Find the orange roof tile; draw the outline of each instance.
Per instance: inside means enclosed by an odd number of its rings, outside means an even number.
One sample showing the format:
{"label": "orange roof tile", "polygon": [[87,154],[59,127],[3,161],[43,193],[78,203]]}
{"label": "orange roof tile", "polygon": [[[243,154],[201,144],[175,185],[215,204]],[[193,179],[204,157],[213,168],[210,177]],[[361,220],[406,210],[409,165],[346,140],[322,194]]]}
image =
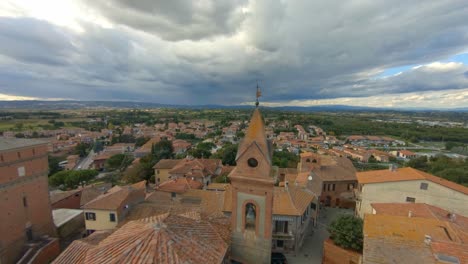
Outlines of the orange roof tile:
{"label": "orange roof tile", "polygon": [[182,162],[182,160],[172,159],[162,159],[152,167],[155,169],[171,169],[175,167],[179,162]]}
{"label": "orange roof tile", "polygon": [[436,219],[415,217],[382,215],[378,214],[366,214],[364,218],[364,236],[369,238],[376,237],[423,242],[425,238],[425,235],[430,235],[434,241],[443,242],[461,242],[460,238],[458,237],[456,233],[448,223]]}
{"label": "orange roof tile", "polygon": [[184,178],[180,178],[178,179],[165,181],[158,186],[157,185],[156,190],[167,192],[183,193],[191,189],[200,189],[204,186],[201,182],[195,180]]}
{"label": "orange roof tile", "polygon": [[[189,218],[167,214],[164,214],[153,217],[129,222],[101,241],[97,244],[79,252],[86,251],[84,263],[171,263],[178,264],[221,263],[226,255],[229,245],[224,238],[224,234],[220,234],[218,231],[220,223],[212,223],[202,220],[194,220]],[[66,259],[74,253],[71,250],[62,254],[59,258]]]}
{"label": "orange roof tile", "polygon": [[439,184],[443,186],[451,189],[468,195],[468,188],[450,181],[441,178],[410,167],[406,167],[404,168],[400,168],[394,171],[388,170],[389,169],[381,170],[376,170],[361,172],[357,173],[358,182],[361,184],[381,183],[388,182],[406,181],[417,180],[427,180]]}
{"label": "orange roof tile", "polygon": [[128,186],[115,186],[106,193],[99,196],[94,199],[83,206],[84,209],[112,210],[116,210],[121,207],[130,200],[133,202],[139,200],[144,200],[145,195],[144,190],[135,188]]}

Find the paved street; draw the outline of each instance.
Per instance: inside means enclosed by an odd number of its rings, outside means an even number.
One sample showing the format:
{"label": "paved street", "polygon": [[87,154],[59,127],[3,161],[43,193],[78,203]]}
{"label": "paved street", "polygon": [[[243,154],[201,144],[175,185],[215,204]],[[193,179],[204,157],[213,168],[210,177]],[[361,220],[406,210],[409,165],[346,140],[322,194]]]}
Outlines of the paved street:
{"label": "paved street", "polygon": [[353,214],[353,210],[348,209],[330,208],[324,208],[320,213],[317,226],[313,228],[309,235],[306,237],[302,248],[297,256],[291,255],[286,255],[289,264],[320,264],[322,260],[323,241],[329,237],[329,233],[327,231],[327,225],[331,223],[338,215],[343,214]]}
{"label": "paved street", "polygon": [[87,156],[81,160],[75,168],[75,169],[79,170],[83,169],[84,170],[89,169],[93,161],[93,157],[95,153],[94,152],[92,149]]}

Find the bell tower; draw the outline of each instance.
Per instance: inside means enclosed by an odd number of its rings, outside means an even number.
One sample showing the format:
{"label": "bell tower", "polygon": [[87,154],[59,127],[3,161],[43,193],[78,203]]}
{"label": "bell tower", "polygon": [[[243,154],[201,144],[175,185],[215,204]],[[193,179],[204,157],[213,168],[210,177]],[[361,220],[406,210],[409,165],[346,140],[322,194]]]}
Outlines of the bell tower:
{"label": "bell tower", "polygon": [[229,174],[232,186],[231,231],[232,229],[232,259],[244,263],[266,264],[271,262],[273,193],[275,180],[271,175],[272,157],[272,148],[266,137],[263,120],[258,107],[258,99],[260,92],[257,84],[257,96],[256,107],[252,115],[250,123],[245,136],[239,146],[236,158],[237,167]]}

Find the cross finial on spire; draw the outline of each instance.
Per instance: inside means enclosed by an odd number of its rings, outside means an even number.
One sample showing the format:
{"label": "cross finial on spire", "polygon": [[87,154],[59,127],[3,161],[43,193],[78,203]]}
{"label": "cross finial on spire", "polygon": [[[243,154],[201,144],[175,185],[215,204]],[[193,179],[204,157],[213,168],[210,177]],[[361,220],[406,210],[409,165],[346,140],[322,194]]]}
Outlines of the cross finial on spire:
{"label": "cross finial on spire", "polygon": [[261,96],[261,92],[260,89],[258,85],[258,81],[257,80],[257,85],[256,89],[257,87],[256,94],[256,102],[255,104],[257,108],[259,106],[259,102],[258,98]]}

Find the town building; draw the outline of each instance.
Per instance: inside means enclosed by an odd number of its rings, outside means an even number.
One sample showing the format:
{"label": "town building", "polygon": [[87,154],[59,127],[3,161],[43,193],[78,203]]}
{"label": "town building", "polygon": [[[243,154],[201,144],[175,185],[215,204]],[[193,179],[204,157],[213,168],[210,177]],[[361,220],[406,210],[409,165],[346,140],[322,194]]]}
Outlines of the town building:
{"label": "town building", "polygon": [[66,264],[73,263],[77,264],[92,263],[156,263],[161,264],[184,263],[190,264],[201,263],[228,263],[229,253],[229,234],[225,225],[216,222],[167,213],[156,216],[130,221],[114,232],[110,231],[98,231],[84,239],[75,241],[52,263],[57,264]]}
{"label": "town building", "polygon": [[354,196],[353,189],[357,187],[356,171],[352,163],[349,159],[342,157],[316,154],[316,153],[307,152],[300,154],[300,161],[298,164],[298,171],[301,173],[309,173],[314,178],[319,178],[321,182],[320,202],[326,206],[349,208],[354,208]]}
{"label": "town building", "polygon": [[468,188],[450,181],[443,179],[410,167],[404,168],[399,168],[391,167],[390,169],[359,172],[357,173],[358,185],[356,207],[356,214],[362,218],[367,213],[372,213],[372,203],[402,203],[406,202],[413,203],[424,203],[432,205],[466,216],[468,215]]}
{"label": "town building", "polygon": [[363,239],[363,263],[429,263],[468,263],[467,244],[468,218],[454,214],[443,209],[425,204],[411,204],[391,203],[389,204],[374,204],[374,214],[365,214],[364,220]]}
{"label": "town building", "polygon": [[56,235],[49,198],[48,187],[48,166],[47,143],[40,140],[8,138],[0,138],[0,206],[1,210],[0,217],[0,263],[14,263],[21,258],[21,254],[30,249],[35,253],[42,247],[43,248],[54,242],[52,237]]}
{"label": "town building", "polygon": [[273,222],[273,203],[275,179],[271,176],[272,170],[272,157],[273,149],[271,143],[267,140],[261,115],[257,107],[252,116],[249,126],[245,135],[239,146],[236,158],[236,167],[229,175],[232,187],[231,198],[231,216],[232,245],[231,258],[236,261],[243,263],[269,263],[271,258]]}
{"label": "town building", "polygon": [[212,178],[216,177],[220,175],[222,171],[222,163],[220,159],[204,159],[187,158],[179,160],[171,160],[165,159],[161,160],[153,167],[155,170],[155,179],[156,183],[163,183],[168,180],[174,180],[184,178],[188,178],[193,180],[198,181],[205,187],[211,183]]}
{"label": "town building", "polygon": [[144,184],[135,184],[130,186],[115,186],[107,191],[107,192],[95,198],[83,206],[85,219],[86,230],[88,234],[90,234],[98,230],[107,230],[116,228],[119,223],[123,221],[125,217],[133,206],[145,200],[145,188]]}

